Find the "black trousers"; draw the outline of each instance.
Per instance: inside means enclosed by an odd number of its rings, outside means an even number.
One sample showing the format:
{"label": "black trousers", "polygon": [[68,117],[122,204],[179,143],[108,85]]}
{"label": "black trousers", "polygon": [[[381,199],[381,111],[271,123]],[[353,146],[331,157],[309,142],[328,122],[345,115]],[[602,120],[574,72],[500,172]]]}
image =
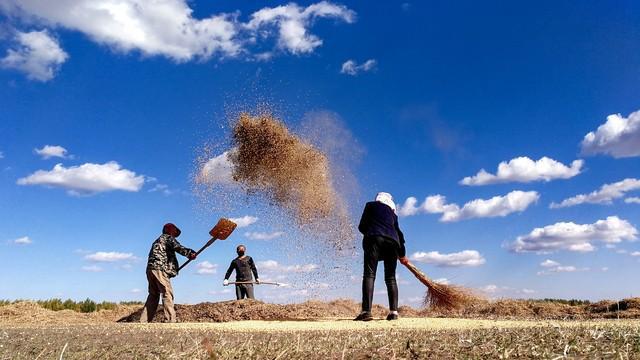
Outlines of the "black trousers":
{"label": "black trousers", "polygon": [[378,263],[380,261],[384,261],[384,277],[387,290],[390,311],[397,311],[398,307],[398,290],[395,275],[397,266],[398,254],[398,245],[394,240],[380,236],[368,236],[363,238],[364,262],[364,266],[362,288],[362,311],[370,312],[372,307],[375,280]]}
{"label": "black trousers", "polygon": [[244,298],[253,299],[254,299],[254,295],[253,286],[252,284],[236,284],[236,294],[237,300],[240,300]]}

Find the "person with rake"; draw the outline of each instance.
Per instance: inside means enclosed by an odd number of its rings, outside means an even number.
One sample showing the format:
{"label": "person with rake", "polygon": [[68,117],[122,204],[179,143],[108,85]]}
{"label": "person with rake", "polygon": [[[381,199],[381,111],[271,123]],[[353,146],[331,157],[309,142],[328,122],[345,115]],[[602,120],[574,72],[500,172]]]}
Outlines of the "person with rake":
{"label": "person with rake", "polygon": [[396,206],[390,193],[379,192],[374,201],[368,202],[365,206],[358,228],[363,235],[364,267],[362,286],[362,312],[353,320],[360,321],[369,321],[373,319],[371,312],[377,267],[379,261],[384,261],[384,277],[387,290],[390,311],[386,320],[398,320],[398,289],[395,275],[398,260],[405,265],[407,261],[404,236],[398,225],[398,218],[395,212]]}
{"label": "person with rake", "polygon": [[176,323],[176,315],[174,307],[174,296],[170,278],[175,277],[178,273],[179,268],[176,256],[176,252],[187,257],[191,260],[195,259],[197,255],[195,251],[181,245],[176,239],[181,233],[180,229],[172,223],[168,223],[163,226],[162,235],[155,240],[149,252],[146,273],[149,285],[148,287],[149,293],[140,318],[140,322],[151,322],[156,313],[161,293],[162,298],[165,322]]}
{"label": "person with rake", "polygon": [[229,285],[229,278],[235,269],[236,277],[235,283],[237,300],[240,300],[244,298],[254,299],[253,280],[255,277],[255,283],[260,285],[260,282],[255,264],[253,260],[250,256],[245,255],[246,250],[246,246],[242,245],[239,245],[236,250],[238,256],[232,261],[225,275],[223,283],[224,286]]}

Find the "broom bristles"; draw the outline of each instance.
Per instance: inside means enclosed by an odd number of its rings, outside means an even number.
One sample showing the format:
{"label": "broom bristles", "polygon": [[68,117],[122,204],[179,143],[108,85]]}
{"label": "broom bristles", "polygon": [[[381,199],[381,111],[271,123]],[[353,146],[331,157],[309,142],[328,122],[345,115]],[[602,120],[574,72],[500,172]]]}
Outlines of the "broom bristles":
{"label": "broom bristles", "polygon": [[424,300],[424,305],[436,309],[456,309],[479,300],[471,291],[471,290],[464,287],[453,285],[449,285],[433,281],[430,279],[416,267],[412,263],[407,263],[406,266],[423,284],[427,286],[427,291]]}

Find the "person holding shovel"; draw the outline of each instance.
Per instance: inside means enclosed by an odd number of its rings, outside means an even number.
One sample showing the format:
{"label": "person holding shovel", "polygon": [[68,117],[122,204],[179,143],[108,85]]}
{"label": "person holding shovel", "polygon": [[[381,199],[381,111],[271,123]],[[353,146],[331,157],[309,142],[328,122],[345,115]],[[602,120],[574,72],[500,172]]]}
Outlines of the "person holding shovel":
{"label": "person holding shovel", "polygon": [[178,273],[178,262],[176,256],[176,252],[192,260],[196,258],[196,252],[181,245],[176,239],[181,233],[180,229],[172,223],[168,223],[163,226],[162,234],[153,243],[148,256],[148,262],[146,272],[149,293],[140,318],[140,322],[151,322],[155,315],[161,293],[162,298],[165,322],[176,322],[176,315],[173,302],[174,296],[170,278],[175,277]]}
{"label": "person holding shovel", "polygon": [[396,206],[390,193],[379,192],[374,201],[366,203],[358,228],[363,235],[364,267],[362,286],[362,312],[353,320],[360,321],[369,321],[373,319],[371,312],[377,266],[379,261],[384,261],[384,275],[387,291],[390,311],[386,320],[398,320],[398,290],[395,276],[398,259],[403,264],[407,261],[404,236],[399,227],[396,212]]}
{"label": "person holding shovel", "polygon": [[255,264],[253,260],[250,256],[245,255],[246,249],[245,245],[239,245],[236,250],[238,256],[232,261],[225,275],[223,285],[226,286],[230,283],[228,280],[232,272],[235,270],[236,274],[236,295],[238,301],[244,298],[255,299],[253,288],[253,280],[255,277],[255,283],[259,284],[260,282]]}

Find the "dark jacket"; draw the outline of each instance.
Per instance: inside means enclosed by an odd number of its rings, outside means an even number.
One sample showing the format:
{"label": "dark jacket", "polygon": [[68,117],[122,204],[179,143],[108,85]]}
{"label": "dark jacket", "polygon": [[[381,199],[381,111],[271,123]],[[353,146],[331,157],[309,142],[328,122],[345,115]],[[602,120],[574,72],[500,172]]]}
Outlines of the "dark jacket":
{"label": "dark jacket", "polygon": [[176,256],[176,252],[184,256],[188,256],[195,253],[195,251],[181,245],[173,236],[167,234],[163,234],[156,240],[155,240],[149,252],[147,269],[160,270],[166,273],[168,277],[175,277],[178,272],[178,261]]}
{"label": "dark jacket", "polygon": [[405,242],[404,236],[399,227],[398,222],[398,217],[390,207],[380,202],[373,201],[366,204],[362,215],[358,229],[365,237],[370,236],[382,236],[394,240],[397,244],[399,249],[398,254],[401,258],[406,255]]}
{"label": "dark jacket", "polygon": [[[225,275],[225,280],[229,279],[230,276],[234,269],[236,272],[236,281],[239,282],[249,281],[253,281],[254,278],[258,280],[258,275],[256,267],[253,260],[250,256],[246,256],[242,257],[238,257],[232,261]],[[252,279],[252,272],[254,277]]]}

